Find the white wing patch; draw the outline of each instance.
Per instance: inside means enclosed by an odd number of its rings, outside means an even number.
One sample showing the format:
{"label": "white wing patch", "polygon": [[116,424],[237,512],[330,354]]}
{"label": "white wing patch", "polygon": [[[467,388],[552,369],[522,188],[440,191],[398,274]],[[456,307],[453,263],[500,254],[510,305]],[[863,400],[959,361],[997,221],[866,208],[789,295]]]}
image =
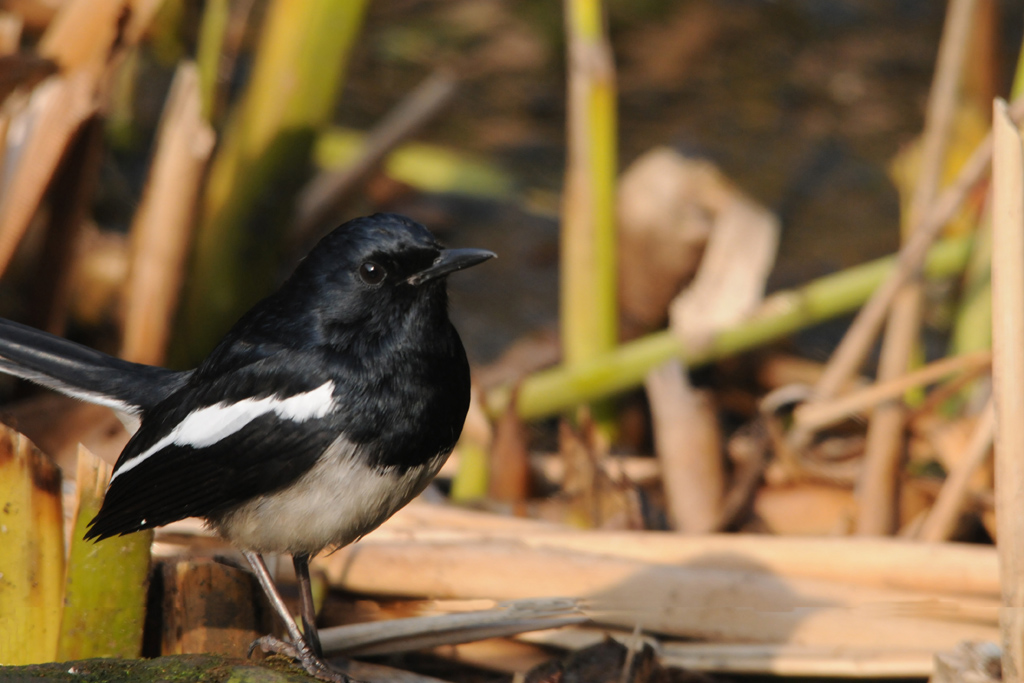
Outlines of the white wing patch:
{"label": "white wing patch", "polygon": [[166,435],[146,450],[127,461],[113,474],[110,481],[139,465],[151,456],[170,445],[187,446],[198,448],[210,446],[239,431],[256,418],[272,413],[283,419],[298,422],[324,417],[335,407],[333,381],[329,381],[312,391],[281,398],[273,395],[259,399],[247,399],[231,403],[223,402],[198,409],[190,413]]}

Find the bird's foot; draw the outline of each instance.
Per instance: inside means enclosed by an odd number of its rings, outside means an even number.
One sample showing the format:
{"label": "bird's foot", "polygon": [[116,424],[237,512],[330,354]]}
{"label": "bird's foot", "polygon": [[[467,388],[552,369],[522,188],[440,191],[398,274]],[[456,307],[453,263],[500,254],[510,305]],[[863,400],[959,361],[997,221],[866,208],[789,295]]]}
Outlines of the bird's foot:
{"label": "bird's foot", "polygon": [[250,657],[257,647],[264,653],[275,654],[286,656],[295,660],[302,666],[305,671],[319,680],[329,683],[360,683],[360,682],[331,667],[327,662],[317,656],[305,642],[295,643],[286,642],[273,636],[268,635],[255,640],[250,646],[249,653]]}

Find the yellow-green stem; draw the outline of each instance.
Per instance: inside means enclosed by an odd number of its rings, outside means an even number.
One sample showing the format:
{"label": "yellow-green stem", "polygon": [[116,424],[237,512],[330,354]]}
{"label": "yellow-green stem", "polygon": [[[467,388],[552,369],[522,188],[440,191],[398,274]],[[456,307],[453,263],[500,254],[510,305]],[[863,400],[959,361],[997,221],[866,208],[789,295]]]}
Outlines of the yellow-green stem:
{"label": "yellow-green stem", "polygon": [[568,128],[568,154],[562,216],[561,249],[561,336],[564,358],[568,364],[586,362],[613,349],[617,342],[615,184],[617,172],[616,101],[614,68],[604,29],[601,0],[565,0],[569,57]]}
{"label": "yellow-green stem", "polygon": [[212,120],[214,112],[224,38],[230,19],[230,6],[228,0],[208,0],[205,6],[199,32],[196,61],[199,70],[200,90],[202,101],[202,116],[208,121]]}
{"label": "yellow-green stem", "polygon": [[[519,389],[517,409],[523,419],[537,419],[638,386],[650,370],[672,358],[679,358],[692,368],[781,338],[797,330],[850,312],[863,304],[896,263],[895,257],[889,256],[812,282],[799,289],[779,292],[768,297],[754,315],[735,327],[721,332],[706,346],[699,350],[688,349],[669,331],[659,332],[622,345],[613,351],[583,363],[565,365],[537,373],[525,379]],[[925,269],[928,276],[941,277],[963,271],[971,245],[968,237],[939,242],[929,253]],[[504,386],[489,391],[486,403],[489,414],[496,417],[506,409],[511,394],[510,387]]]}

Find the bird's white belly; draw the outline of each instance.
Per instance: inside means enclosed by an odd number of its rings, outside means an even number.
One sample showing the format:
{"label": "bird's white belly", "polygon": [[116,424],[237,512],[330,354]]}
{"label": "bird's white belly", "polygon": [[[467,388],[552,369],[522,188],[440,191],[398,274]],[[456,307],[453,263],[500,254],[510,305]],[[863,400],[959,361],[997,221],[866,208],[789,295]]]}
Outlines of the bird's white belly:
{"label": "bird's white belly", "polygon": [[448,452],[440,454],[427,463],[400,473],[395,469],[380,471],[361,463],[354,455],[354,445],[340,437],[310,470],[285,489],[257,497],[236,508],[211,519],[211,525],[237,546],[258,552],[315,553],[327,547],[339,547],[352,542],[374,529],[423,490],[447,458]]}

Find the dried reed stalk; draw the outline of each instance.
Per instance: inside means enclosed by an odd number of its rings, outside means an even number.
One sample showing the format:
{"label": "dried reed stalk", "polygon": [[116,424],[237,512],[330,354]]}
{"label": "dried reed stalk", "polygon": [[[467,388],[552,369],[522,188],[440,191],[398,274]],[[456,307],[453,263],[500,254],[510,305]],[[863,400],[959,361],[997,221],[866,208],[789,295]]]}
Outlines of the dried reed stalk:
{"label": "dried reed stalk", "polygon": [[457,599],[486,597],[499,600],[541,597],[586,597],[586,612],[600,622],[631,628],[638,623],[651,630],[684,637],[759,642],[931,648],[951,647],[963,639],[993,639],[997,633],[997,600],[848,585],[829,581],[787,578],[751,568],[730,570],[697,566],[666,566],[564,551],[527,549],[515,543],[420,543],[396,542],[358,544],[329,557],[322,565],[333,586],[373,594],[429,595]]}
{"label": "dried reed stalk", "polygon": [[166,351],[184,271],[194,211],[204,173],[214,142],[214,133],[202,117],[197,69],[193,63],[185,62],[179,66],[168,96],[156,138],[156,150],[143,196],[132,226],[131,274],[125,289],[125,304],[121,356],[132,361],[158,365],[162,363]]}
{"label": "dried reed stalk", "polygon": [[984,350],[936,361],[920,369],[890,380],[859,389],[829,401],[811,402],[799,406],[794,412],[795,427],[815,432],[856,416],[885,401],[896,400],[910,390],[929,385],[955,374],[970,374],[988,367],[991,363],[991,351]]}
{"label": "dried reed stalk", "polygon": [[757,567],[784,577],[800,577],[863,585],[994,597],[999,594],[998,562],[994,548],[972,544],[907,542],[902,540],[835,537],[821,538],[784,537],[740,534],[684,535],[664,532],[576,530],[550,524],[416,503],[404,509],[361,543],[368,545],[406,540],[411,543],[484,543],[501,541],[524,549],[559,550],[658,564],[702,566],[735,569]]}
{"label": "dried reed stalk", "polygon": [[1024,678],[1024,517],[1020,514],[1024,505],[1024,343],[1024,189],[1024,150],[1019,132],[1010,118],[1005,102],[996,99],[993,112],[995,144],[993,163],[993,368],[996,421],[996,509],[1003,602],[1001,613],[1003,656],[1003,682],[1020,683]]}
{"label": "dried reed stalk", "polygon": [[714,530],[720,521],[725,484],[722,444],[717,414],[706,396],[692,388],[681,364],[677,361],[671,361],[650,372],[646,381],[646,388],[651,409],[657,457],[661,465],[662,476],[672,528],[686,533],[706,533]]}
{"label": "dried reed stalk", "polygon": [[47,187],[73,137],[85,121],[97,111],[94,95],[94,78],[86,72],[77,72],[69,76],[50,78],[34,89],[28,107],[17,116],[28,131],[14,144],[8,139],[6,150],[8,167],[15,169],[13,177],[5,178],[0,204],[0,272],[5,272],[41,201]]}

